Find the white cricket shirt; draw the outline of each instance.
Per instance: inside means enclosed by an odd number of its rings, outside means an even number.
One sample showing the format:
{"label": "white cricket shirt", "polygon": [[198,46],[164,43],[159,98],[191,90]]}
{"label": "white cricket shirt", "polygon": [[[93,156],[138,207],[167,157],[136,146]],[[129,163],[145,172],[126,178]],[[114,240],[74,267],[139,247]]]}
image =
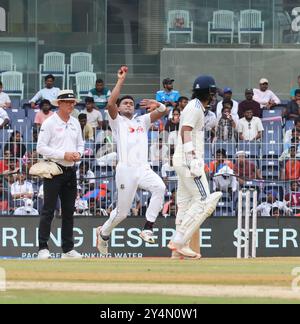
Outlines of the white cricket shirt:
{"label": "white cricket shirt", "polygon": [[79,121],[72,117],[71,116],[67,123],[60,118],[57,113],[55,113],[43,123],[38,139],[37,152],[44,156],[44,158],[50,160],[67,167],[74,166],[75,162],[69,162],[64,160],[64,156],[66,152],[77,152],[83,155],[84,151],[84,142],[82,136],[81,125],[80,127]]}
{"label": "white cricket shirt", "polygon": [[146,114],[146,115],[135,117],[131,120],[125,117],[120,115],[114,120],[109,116],[109,120],[110,126],[113,132],[113,136],[117,143],[118,159],[120,163],[130,166],[138,166],[149,165],[148,160],[148,131],[151,125],[151,119],[150,114]]}
{"label": "white cricket shirt", "polygon": [[204,140],[205,120],[205,116],[204,114],[205,110],[202,104],[198,99],[194,99],[188,104],[184,110],[181,115],[180,128],[179,127],[178,141],[173,161],[174,165],[182,165],[185,161],[185,157],[183,144],[181,132],[183,126],[188,126],[193,128],[192,133],[192,140],[196,155],[198,159],[204,159],[204,146],[205,138]]}
{"label": "white cricket shirt", "polygon": [[5,104],[10,103],[11,103],[11,101],[8,95],[9,94],[7,94],[3,92],[1,92],[0,95],[0,107],[3,107]]}
{"label": "white cricket shirt", "polygon": [[61,89],[57,88],[54,87],[50,89],[46,88],[40,90],[30,101],[30,103],[35,103],[40,100],[44,100],[45,99],[50,101],[51,102],[56,99],[57,99],[58,95]]}

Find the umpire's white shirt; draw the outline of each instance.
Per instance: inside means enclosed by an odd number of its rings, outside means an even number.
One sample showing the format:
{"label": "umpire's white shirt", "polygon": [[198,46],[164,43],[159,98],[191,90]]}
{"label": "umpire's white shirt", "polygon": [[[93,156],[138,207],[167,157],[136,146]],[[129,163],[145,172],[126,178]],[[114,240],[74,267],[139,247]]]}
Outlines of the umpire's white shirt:
{"label": "umpire's white shirt", "polygon": [[64,156],[66,152],[77,152],[83,155],[84,149],[84,141],[83,141],[81,128],[78,120],[71,116],[67,123],[60,118],[56,112],[44,122],[41,128],[38,140],[37,148],[37,152],[42,155],[44,158],[55,162],[66,167],[74,166],[75,163],[64,160]]}

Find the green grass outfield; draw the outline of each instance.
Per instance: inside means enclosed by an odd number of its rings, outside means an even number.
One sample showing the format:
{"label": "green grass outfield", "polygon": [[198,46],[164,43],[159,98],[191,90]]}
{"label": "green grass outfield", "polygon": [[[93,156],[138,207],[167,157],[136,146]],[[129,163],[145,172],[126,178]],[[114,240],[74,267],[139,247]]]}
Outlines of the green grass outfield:
{"label": "green grass outfield", "polygon": [[[67,260],[29,261],[1,260],[0,265],[6,272],[8,287],[7,292],[0,292],[0,303],[94,303],[98,304],[105,303],[111,304],[118,303],[144,303],[149,304],[163,303],[188,304],[217,303],[300,303],[300,294],[291,294],[291,287],[293,279],[292,270],[300,267],[300,258],[282,258],[247,260],[225,259],[208,259],[197,261],[177,261],[161,258],[163,259],[107,259],[71,261]],[[161,293],[148,291],[136,293],[131,291],[109,291],[106,285],[105,292],[101,291],[103,284],[110,285],[118,284],[120,288],[124,285],[131,288],[144,285],[157,288],[161,287]],[[214,289],[209,296],[201,296],[201,289],[197,291],[200,285]],[[195,296],[191,296],[183,288],[195,291]],[[226,287],[231,292],[227,295],[223,296]],[[25,286],[20,288],[17,284],[25,281]],[[163,292],[166,285],[170,288],[168,292]],[[261,295],[262,291],[266,291],[266,298]],[[239,296],[242,289],[246,296]],[[257,296],[252,293],[256,286]],[[247,297],[247,288],[252,289]],[[49,284],[57,284],[50,289]],[[72,289],[74,284],[80,287]],[[57,285],[61,291],[55,291]],[[75,289],[79,289],[78,293],[74,293]],[[90,292],[89,287],[95,287]],[[283,295],[279,294],[282,289]],[[42,286],[36,284],[41,282]]]}

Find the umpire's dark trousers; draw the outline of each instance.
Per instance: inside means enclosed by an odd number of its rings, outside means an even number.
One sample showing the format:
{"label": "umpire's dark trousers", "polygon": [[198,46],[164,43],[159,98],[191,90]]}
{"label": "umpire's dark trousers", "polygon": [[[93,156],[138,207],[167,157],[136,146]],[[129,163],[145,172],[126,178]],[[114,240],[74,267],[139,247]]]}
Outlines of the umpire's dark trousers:
{"label": "umpire's dark trousers", "polygon": [[76,171],[75,167],[66,168],[61,166],[63,174],[55,177],[52,179],[44,179],[44,204],[41,215],[39,230],[39,250],[48,249],[48,243],[50,236],[51,228],[58,197],[61,199],[62,217],[62,231],[61,236],[63,253],[67,253],[74,249],[73,230],[74,220],[73,216],[75,203],[77,194],[77,190]]}

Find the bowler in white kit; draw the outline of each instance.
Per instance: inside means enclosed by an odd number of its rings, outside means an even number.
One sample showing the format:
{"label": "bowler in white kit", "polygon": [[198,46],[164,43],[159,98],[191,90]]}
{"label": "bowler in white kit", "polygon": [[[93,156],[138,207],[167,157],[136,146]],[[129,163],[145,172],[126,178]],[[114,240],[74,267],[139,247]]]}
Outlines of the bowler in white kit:
{"label": "bowler in white kit", "polygon": [[108,103],[109,123],[115,139],[117,143],[118,161],[116,172],[116,184],[118,192],[117,208],[112,212],[108,221],[101,227],[97,228],[97,248],[101,254],[107,254],[109,237],[114,228],[127,218],[129,213],[138,188],[151,192],[152,196],[146,215],[146,223],[140,235],[143,240],[151,244],[155,243],[153,232],[153,226],[163,206],[164,198],[166,187],[162,180],[150,167],[148,160],[148,131],[153,123],[169,113],[167,108],[162,104],[154,100],[144,100],[139,104],[143,108],[148,109],[149,113],[142,116],[134,117],[135,109],[135,103],[133,97],[127,96],[119,99],[121,91],[127,76],[128,68],[124,66],[118,71],[118,81],[112,93]]}
{"label": "bowler in white kit", "polygon": [[204,147],[205,139],[204,135],[205,123],[205,109],[210,103],[217,90],[215,80],[209,76],[199,76],[194,83],[193,92],[193,100],[187,105],[182,114],[180,124],[178,142],[173,160],[173,164],[179,179],[177,196],[178,212],[176,219],[176,233],[172,240],[168,246],[172,251],[191,258],[199,259],[201,257],[189,247],[190,240],[194,234],[208,217],[212,215],[223,193],[218,192],[211,194],[204,168]]}

